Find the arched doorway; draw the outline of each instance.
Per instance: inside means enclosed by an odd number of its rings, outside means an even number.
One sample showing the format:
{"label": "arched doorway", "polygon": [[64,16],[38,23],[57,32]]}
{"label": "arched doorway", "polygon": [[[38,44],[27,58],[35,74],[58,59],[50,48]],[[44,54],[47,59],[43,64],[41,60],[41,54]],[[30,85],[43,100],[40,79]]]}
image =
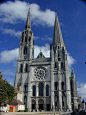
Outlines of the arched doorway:
{"label": "arched doorway", "polygon": [[36,104],[35,100],[32,100],[32,109],[35,109],[36,108]]}
{"label": "arched doorway", "polygon": [[48,98],[46,101],[46,110],[49,111],[50,111],[50,100]]}
{"label": "arched doorway", "polygon": [[39,106],[39,110],[42,109],[40,110],[44,110],[44,106],[42,105],[44,105],[44,101],[41,99],[40,98],[38,102]]}

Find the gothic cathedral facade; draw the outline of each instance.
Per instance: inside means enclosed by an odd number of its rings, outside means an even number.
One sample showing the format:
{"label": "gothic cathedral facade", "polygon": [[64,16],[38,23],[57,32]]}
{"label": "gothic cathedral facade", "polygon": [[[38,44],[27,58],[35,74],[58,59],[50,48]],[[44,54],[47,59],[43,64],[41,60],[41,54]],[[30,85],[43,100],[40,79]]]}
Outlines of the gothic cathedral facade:
{"label": "gothic cathedral facade", "polygon": [[64,43],[62,35],[58,18],[57,14],[56,12],[55,19],[54,32],[53,37],[53,41],[51,45],[50,46],[50,57],[48,58],[45,57],[41,51],[40,52],[37,57],[38,58],[34,58],[34,46],[33,33],[31,29],[30,16],[30,10],[29,10],[26,23],[25,29],[22,33],[22,35],[20,38],[19,57],[18,61],[17,62],[17,71],[14,84],[14,87],[20,90],[22,94],[22,101],[25,105],[26,109],[27,107],[30,112],[33,109],[39,110],[39,109],[43,110],[48,111],[51,109],[54,111],[72,110],[76,108],[78,108],[78,100],[77,89],[77,85],[74,73],[74,71],[70,72],[70,76],[69,73],[68,63],[67,56],[67,52],[66,47]]}

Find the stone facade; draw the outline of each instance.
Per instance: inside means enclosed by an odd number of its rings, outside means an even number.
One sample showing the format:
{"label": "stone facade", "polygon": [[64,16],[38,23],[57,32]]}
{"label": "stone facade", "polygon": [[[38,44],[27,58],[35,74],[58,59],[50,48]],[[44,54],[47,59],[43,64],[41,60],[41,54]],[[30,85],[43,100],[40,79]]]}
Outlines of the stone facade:
{"label": "stone facade", "polygon": [[[57,14],[56,12],[55,19],[54,32],[53,37],[53,41],[51,45],[50,46],[50,57],[48,58],[45,57],[41,51],[40,52],[37,57],[38,58],[34,58],[34,46],[33,33],[31,29],[30,16],[30,10],[29,10],[27,19],[25,29],[22,33],[22,35],[20,38],[19,57],[17,64],[17,71],[14,84],[14,87],[19,89],[21,87],[22,98],[23,104],[24,102],[26,109],[27,107],[30,112],[33,109],[39,110],[40,109],[47,111],[48,111],[51,109],[54,111],[61,111],[65,110],[68,111],[77,108],[78,108],[78,104],[77,99],[78,98],[77,93],[77,88],[76,81],[75,79],[74,86],[74,90],[75,91],[71,90],[70,81],[72,78],[69,77],[69,70],[68,66],[67,53],[66,46],[65,46],[61,32],[61,31]],[[74,92],[75,97],[73,95],[71,96],[72,93],[70,92]],[[73,96],[73,105],[72,103],[72,96]],[[73,106],[75,107],[73,108],[72,106]]]}

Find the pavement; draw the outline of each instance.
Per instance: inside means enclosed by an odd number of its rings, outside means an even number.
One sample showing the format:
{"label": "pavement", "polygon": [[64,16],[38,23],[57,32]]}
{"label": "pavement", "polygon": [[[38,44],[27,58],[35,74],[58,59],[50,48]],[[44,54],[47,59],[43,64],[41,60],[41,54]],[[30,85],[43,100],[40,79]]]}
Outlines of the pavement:
{"label": "pavement", "polygon": [[[70,113],[66,112],[10,112],[6,113],[1,113],[0,115],[71,115]],[[57,114],[57,113],[58,113],[59,114]]]}

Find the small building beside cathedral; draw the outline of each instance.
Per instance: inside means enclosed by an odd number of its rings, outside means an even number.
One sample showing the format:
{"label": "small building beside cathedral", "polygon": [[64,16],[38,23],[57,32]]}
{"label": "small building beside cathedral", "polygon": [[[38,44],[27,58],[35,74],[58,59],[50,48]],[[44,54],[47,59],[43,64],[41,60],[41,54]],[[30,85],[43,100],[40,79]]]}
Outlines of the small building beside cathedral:
{"label": "small building beside cathedral", "polygon": [[66,47],[64,43],[62,35],[58,18],[57,14],[56,12],[55,19],[54,31],[53,35],[52,44],[50,44],[50,57],[48,58],[47,59],[41,51],[40,52],[37,57],[38,58],[34,58],[34,46],[33,33],[31,29],[30,16],[30,10],[29,10],[26,23],[25,29],[22,33],[22,35],[20,38],[19,57],[17,64],[17,71],[14,84],[14,87],[18,89],[21,89],[22,98],[22,102],[25,104],[25,108],[28,108],[29,112],[30,111],[33,109],[37,110],[37,111],[41,109],[42,110],[47,111],[51,110],[56,111],[67,111],[77,109],[80,107],[80,101],[78,101],[80,98],[77,93],[77,84],[73,68],[71,73],[69,70],[67,56],[67,52]]}

